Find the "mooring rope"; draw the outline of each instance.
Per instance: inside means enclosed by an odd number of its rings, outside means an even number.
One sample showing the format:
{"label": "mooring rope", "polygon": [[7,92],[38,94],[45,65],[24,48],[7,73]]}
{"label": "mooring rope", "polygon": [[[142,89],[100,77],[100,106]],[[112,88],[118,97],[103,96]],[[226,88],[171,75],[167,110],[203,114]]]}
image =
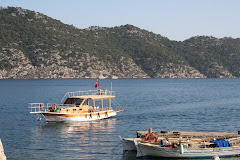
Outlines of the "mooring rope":
{"label": "mooring rope", "polygon": [[118,146],[122,143],[120,142],[116,145],[117,146],[112,149],[112,153],[117,154],[113,151],[118,147],[120,147]]}

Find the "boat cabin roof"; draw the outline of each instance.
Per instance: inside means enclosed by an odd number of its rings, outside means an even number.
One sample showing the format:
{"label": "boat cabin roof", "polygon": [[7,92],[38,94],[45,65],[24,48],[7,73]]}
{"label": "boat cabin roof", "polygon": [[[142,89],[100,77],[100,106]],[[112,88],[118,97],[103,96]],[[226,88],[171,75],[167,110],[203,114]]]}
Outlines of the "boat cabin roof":
{"label": "boat cabin roof", "polygon": [[90,99],[94,100],[99,99],[104,99],[115,98],[115,96],[109,95],[84,95],[82,96],[78,96],[68,97],[71,98],[86,99]]}

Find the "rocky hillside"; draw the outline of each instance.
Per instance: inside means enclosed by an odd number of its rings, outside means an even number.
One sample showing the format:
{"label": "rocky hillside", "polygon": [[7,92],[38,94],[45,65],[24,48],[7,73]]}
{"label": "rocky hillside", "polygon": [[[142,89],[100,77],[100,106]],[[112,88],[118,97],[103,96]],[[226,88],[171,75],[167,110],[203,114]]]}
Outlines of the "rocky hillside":
{"label": "rocky hillside", "polygon": [[183,45],[186,51],[185,52],[184,56],[191,66],[192,66],[208,77],[222,78],[227,77],[239,77],[240,75],[240,38],[237,39],[229,38],[218,39],[213,37],[200,36],[198,37],[193,37],[183,42]]}
{"label": "rocky hillside", "polygon": [[0,79],[15,78],[19,78],[23,79],[28,78],[97,78],[100,74],[110,79],[113,75],[122,78],[195,78],[218,77],[239,77],[240,39],[235,39],[229,38],[219,39],[212,37],[194,37],[182,42],[172,41],[165,37],[136,27],[131,25],[126,25],[112,28],[98,27],[92,27],[85,29],[78,29],[73,26],[66,25],[59,21],[37,12],[27,10],[20,8],[9,7],[7,8],[0,8]]}

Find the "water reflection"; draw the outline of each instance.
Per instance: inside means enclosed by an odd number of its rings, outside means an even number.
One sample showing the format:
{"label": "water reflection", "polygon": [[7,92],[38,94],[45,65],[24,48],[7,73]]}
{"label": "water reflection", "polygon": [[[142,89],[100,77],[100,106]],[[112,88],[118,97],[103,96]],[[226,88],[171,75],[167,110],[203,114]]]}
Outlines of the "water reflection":
{"label": "water reflection", "polygon": [[[118,134],[116,134],[116,119],[114,118],[109,119],[91,122],[75,123],[53,123],[40,125],[36,128],[31,130],[31,148],[33,148],[38,152],[44,152],[45,149],[49,149],[52,150],[51,154],[51,158],[56,158],[60,156],[63,159],[67,158],[72,159],[102,159],[109,158],[109,154],[112,154],[112,150],[116,147],[117,142],[116,139]],[[42,158],[47,158],[46,155],[41,154]],[[49,155],[49,150],[45,152]]]}
{"label": "water reflection", "polygon": [[[2,80],[0,86],[2,112],[0,118],[0,134],[4,147],[6,155],[8,159],[29,159],[33,160],[46,159],[118,159],[136,159],[136,153],[123,153],[122,146],[119,142],[118,135],[125,137],[136,137],[136,130],[146,130],[151,127],[154,130],[174,130],[197,131],[217,131],[236,132],[240,127],[239,119],[240,85],[239,79],[120,79],[115,81],[117,85],[113,85],[117,94],[117,101],[122,104],[125,110],[122,114],[112,119],[76,124],[46,124],[42,121],[32,122],[37,117],[30,115],[26,104],[33,101],[42,102],[55,102],[62,98],[62,94],[66,91],[76,91],[76,88],[82,87],[78,90],[89,90],[88,86],[96,82],[92,80]],[[110,80],[101,81],[101,86],[109,86]],[[239,157],[225,159],[237,160]]]}

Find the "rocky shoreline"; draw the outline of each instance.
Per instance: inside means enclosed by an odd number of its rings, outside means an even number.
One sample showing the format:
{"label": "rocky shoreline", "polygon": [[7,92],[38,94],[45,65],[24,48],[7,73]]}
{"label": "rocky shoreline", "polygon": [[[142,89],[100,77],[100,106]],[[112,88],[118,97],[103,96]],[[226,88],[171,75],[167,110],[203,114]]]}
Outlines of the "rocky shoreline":
{"label": "rocky shoreline", "polygon": [[6,160],[7,159],[4,153],[4,149],[0,138],[0,160]]}

